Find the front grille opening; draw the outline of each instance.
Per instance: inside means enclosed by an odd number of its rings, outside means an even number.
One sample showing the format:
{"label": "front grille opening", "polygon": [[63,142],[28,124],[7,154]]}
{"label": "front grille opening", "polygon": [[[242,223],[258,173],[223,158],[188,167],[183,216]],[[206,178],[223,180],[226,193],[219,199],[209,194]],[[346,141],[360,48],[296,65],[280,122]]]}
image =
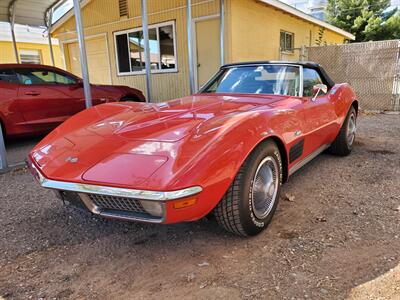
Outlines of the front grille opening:
{"label": "front grille opening", "polygon": [[91,212],[104,217],[132,221],[142,221],[146,222],[159,223],[163,220],[163,216],[157,216],[153,215],[144,209],[140,200],[136,199],[115,196],[92,194],[86,194],[69,191],[60,191],[56,191],[57,196],[67,203],[78,209]]}
{"label": "front grille opening", "polygon": [[93,194],[88,194],[88,196],[93,203],[101,210],[116,210],[134,212],[148,214],[144,209],[141,204],[139,200],[130,198],[118,197]]}
{"label": "front grille opening", "polygon": [[76,192],[64,191],[58,191],[56,192],[60,194],[59,195],[64,202],[65,204],[66,202],[70,205],[81,210],[87,211],[87,208],[81,200],[80,196]]}

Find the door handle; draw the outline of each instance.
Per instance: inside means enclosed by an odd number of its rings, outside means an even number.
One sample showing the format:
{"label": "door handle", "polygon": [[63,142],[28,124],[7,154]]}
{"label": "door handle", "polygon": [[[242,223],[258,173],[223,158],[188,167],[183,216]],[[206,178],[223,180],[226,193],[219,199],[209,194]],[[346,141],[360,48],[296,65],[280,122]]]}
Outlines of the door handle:
{"label": "door handle", "polygon": [[25,95],[36,96],[40,95],[40,92],[32,91],[28,92],[26,92]]}

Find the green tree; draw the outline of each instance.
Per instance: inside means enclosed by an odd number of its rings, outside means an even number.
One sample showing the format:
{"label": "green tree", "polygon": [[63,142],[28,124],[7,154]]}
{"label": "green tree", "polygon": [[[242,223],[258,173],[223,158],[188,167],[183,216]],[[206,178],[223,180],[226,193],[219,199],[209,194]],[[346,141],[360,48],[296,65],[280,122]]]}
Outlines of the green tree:
{"label": "green tree", "polygon": [[383,40],[400,38],[400,13],[396,9],[389,11],[387,10],[390,6],[390,0],[328,0],[327,15],[330,23],[351,33],[356,37],[355,42],[359,42],[375,40]]}

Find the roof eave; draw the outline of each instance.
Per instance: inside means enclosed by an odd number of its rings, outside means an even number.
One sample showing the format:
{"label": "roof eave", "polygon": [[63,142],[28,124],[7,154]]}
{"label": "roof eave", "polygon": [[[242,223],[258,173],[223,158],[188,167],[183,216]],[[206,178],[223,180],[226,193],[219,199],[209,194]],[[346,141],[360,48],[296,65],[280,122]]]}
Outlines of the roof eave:
{"label": "roof eave", "polygon": [[[74,16],[74,9],[72,8],[59,19],[52,25],[50,33],[52,33],[58,29],[66,22],[72,17]],[[81,0],[81,9],[83,8],[93,0]]]}
{"label": "roof eave", "polygon": [[355,40],[355,36],[352,34],[328,23],[318,19],[299,10],[289,5],[277,0],[256,0],[258,1],[284,11],[299,18],[303,19],[307,21],[330,30],[339,34],[351,40]]}

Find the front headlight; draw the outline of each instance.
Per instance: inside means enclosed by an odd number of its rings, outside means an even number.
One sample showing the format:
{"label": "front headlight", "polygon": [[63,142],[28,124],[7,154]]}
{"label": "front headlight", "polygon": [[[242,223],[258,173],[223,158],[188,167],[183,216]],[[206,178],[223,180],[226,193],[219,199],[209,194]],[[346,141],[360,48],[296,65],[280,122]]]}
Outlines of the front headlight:
{"label": "front headlight", "polygon": [[162,217],[163,215],[163,204],[159,202],[153,201],[146,201],[140,200],[141,204],[145,211],[149,213],[150,215],[158,217]]}

